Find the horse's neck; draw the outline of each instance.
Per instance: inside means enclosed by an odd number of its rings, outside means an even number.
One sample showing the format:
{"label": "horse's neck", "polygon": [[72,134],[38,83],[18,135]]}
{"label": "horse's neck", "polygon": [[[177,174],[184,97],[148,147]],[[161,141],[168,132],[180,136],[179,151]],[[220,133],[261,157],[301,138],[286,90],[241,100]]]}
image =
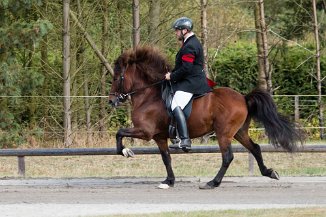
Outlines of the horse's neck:
{"label": "horse's neck", "polygon": [[160,93],[160,92],[157,88],[153,87],[149,88],[148,88],[142,91],[140,91],[136,93],[131,96],[131,101],[134,108],[136,108],[140,107],[145,104],[149,103],[153,103],[161,100]]}

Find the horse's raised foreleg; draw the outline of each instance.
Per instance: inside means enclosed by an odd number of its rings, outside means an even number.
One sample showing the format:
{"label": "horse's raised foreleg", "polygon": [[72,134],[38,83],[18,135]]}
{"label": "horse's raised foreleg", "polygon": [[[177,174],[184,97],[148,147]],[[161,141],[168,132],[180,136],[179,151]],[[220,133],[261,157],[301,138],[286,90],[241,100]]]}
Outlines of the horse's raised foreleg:
{"label": "horse's raised foreleg", "polygon": [[125,137],[137,138],[147,140],[149,140],[148,135],[142,130],[138,128],[123,128],[119,129],[116,135],[116,141],[117,153],[126,157],[133,157],[134,154],[130,149],[126,148],[125,147],[122,142],[122,139]]}
{"label": "horse's raised foreleg", "polygon": [[228,168],[234,157],[232,149],[230,142],[225,149],[221,148],[222,158],[222,165],[216,176],[215,175],[214,179],[203,185],[199,186],[200,189],[212,189],[219,186],[220,185],[225,174]]}
{"label": "horse's raised foreleg", "polygon": [[171,157],[170,152],[168,148],[167,141],[166,139],[163,139],[159,140],[155,140],[159,148],[162,159],[164,164],[166,168],[167,173],[167,177],[157,188],[166,189],[170,187],[173,187],[175,182],[175,178],[171,163]]}

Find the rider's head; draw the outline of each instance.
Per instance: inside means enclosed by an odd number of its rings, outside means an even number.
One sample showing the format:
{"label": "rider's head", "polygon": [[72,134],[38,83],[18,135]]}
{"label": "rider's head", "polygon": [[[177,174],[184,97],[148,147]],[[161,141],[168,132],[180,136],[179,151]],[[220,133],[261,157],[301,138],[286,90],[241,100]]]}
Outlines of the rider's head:
{"label": "rider's head", "polygon": [[193,23],[192,20],[186,17],[182,17],[180,18],[179,18],[173,23],[172,28],[175,30],[178,40],[183,40],[186,34],[192,31],[193,27]]}

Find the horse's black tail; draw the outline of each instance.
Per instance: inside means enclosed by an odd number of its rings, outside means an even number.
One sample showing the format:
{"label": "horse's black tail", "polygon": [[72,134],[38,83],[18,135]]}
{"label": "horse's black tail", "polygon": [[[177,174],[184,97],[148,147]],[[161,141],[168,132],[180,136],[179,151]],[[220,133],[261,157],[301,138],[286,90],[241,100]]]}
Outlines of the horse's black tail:
{"label": "horse's black tail", "polygon": [[300,128],[296,128],[296,124],[291,122],[284,116],[278,113],[276,106],[270,94],[266,91],[259,89],[255,89],[250,93],[245,96],[247,104],[249,115],[255,120],[262,123],[264,126],[270,143],[275,147],[282,147],[289,151],[293,151],[297,149],[297,144],[299,141],[302,145],[305,137],[303,132]]}

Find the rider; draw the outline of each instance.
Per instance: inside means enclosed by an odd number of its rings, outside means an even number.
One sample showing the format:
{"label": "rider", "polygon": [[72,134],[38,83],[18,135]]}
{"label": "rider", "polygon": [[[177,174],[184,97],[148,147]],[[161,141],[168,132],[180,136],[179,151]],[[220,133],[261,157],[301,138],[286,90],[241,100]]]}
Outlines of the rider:
{"label": "rider", "polygon": [[175,34],[178,40],[182,42],[182,46],[176,56],[175,67],[172,71],[165,74],[165,79],[171,81],[172,87],[175,92],[172,101],[171,109],[177,124],[178,133],[181,141],[180,144],[173,144],[169,146],[170,148],[187,150],[191,150],[191,141],[189,137],[186,120],[183,110],[194,95],[200,95],[211,91],[211,88],[208,86],[204,69],[204,55],[202,46],[195,34],[192,32],[193,24],[192,20],[186,17],[181,17],[174,22],[172,27],[175,30]]}

